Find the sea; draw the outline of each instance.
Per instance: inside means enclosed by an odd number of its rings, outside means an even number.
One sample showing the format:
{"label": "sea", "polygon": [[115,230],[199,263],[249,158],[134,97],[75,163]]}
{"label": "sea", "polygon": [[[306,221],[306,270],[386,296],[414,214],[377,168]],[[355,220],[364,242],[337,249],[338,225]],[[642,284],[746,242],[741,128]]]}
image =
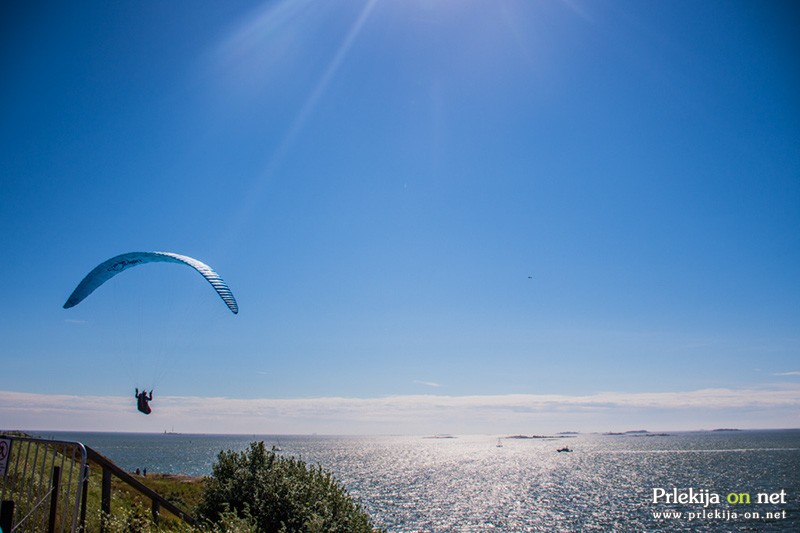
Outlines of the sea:
{"label": "sea", "polygon": [[220,450],[244,451],[251,442],[263,441],[279,453],[319,465],[330,472],[364,508],[376,525],[390,532],[460,532],[755,531],[800,531],[800,429],[747,431],[729,430],[700,432],[497,436],[493,435],[383,436],[233,435],[38,432],[40,437],[83,442],[128,470],[145,469],[150,473],[209,475]]}

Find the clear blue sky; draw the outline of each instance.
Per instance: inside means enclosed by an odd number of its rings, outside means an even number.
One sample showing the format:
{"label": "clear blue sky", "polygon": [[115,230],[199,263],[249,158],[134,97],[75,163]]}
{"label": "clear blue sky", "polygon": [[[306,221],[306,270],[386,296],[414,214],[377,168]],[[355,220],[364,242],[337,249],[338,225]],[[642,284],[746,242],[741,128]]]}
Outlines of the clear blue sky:
{"label": "clear blue sky", "polygon": [[[800,425],[800,69],[797,4],[774,1],[285,0],[281,1],[13,3],[0,7],[0,278],[0,361],[3,377],[0,425],[92,428],[91,415],[37,411],[32,402],[64,398],[77,409],[91,398],[117,399],[126,410],[133,386],[156,387],[163,410],[120,426],[159,431],[175,421],[164,414],[186,398],[298,402],[341,397],[353,402],[498,400],[520,394],[534,403],[508,406],[506,412],[535,413],[504,426],[459,424],[456,431],[525,431],[553,412],[536,403],[549,394],[566,400],[591,396],[605,411],[604,423],[626,429],[627,414],[597,395],[697,394],[710,389],[765,399],[724,411],[712,407],[684,425]],[[120,252],[168,250],[206,261],[229,282],[241,309],[234,317],[197,274],[176,265],[148,265],[123,273],[71,310],[60,307],[75,286],[94,265]],[[263,422],[257,431],[378,431],[357,412],[337,425]],[[680,404],[675,412],[639,404],[642,420],[680,429],[690,407]],[[402,431],[426,431],[406,410]],[[386,413],[374,416],[389,428],[396,422]],[[590,417],[567,429],[591,430]]]}

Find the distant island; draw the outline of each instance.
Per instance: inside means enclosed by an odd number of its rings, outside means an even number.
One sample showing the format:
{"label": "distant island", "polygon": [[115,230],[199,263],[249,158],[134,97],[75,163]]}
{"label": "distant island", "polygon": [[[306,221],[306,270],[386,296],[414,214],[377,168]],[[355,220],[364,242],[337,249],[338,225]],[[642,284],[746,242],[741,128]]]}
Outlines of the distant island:
{"label": "distant island", "polygon": [[670,436],[668,433],[651,433],[646,430],[631,430],[633,431],[619,432],[610,432],[604,433],[604,435],[615,436],[622,436],[645,437]]}
{"label": "distant island", "polygon": [[711,431],[716,432],[733,432],[742,431],[741,429],[735,428],[717,428],[719,429],[714,429]]}
{"label": "distant island", "polygon": [[557,435],[529,435],[531,436],[523,435],[515,435],[504,437],[510,439],[554,439],[575,438],[575,434],[559,434]]}

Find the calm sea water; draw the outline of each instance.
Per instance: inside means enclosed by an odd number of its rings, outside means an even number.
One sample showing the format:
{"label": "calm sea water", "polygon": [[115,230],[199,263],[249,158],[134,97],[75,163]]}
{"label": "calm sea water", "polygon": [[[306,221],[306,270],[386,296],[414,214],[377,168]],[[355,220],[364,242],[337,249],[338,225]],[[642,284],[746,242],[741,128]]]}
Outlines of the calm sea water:
{"label": "calm sea water", "polygon": [[[396,437],[160,435],[105,433],[47,433],[40,436],[84,442],[126,469],[146,468],[150,472],[208,475],[220,450],[244,450],[252,440],[280,447],[281,452],[327,468],[359,500],[378,525],[392,532],[662,531],[800,531],[800,430],[770,431],[698,432],[653,436],[580,435],[566,439],[503,439],[500,447],[496,436],[461,436],[454,438]],[[684,502],[653,501],[655,488],[686,495]],[[731,504],[727,500],[730,493],[735,501],[749,494],[751,503]],[[757,503],[758,493],[766,494],[773,502]],[[563,445],[574,450],[570,453],[557,453]],[[712,494],[719,495],[720,503],[714,503]],[[682,513],[667,517],[663,513]]]}

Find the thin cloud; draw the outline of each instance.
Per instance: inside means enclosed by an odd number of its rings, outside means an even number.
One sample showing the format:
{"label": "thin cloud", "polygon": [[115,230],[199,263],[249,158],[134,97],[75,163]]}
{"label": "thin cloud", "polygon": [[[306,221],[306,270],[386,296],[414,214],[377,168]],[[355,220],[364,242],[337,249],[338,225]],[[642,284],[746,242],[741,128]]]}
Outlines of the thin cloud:
{"label": "thin cloud", "polygon": [[159,396],[153,403],[154,413],[148,417],[138,414],[132,399],[121,397],[34,394],[0,391],[0,419],[6,429],[44,428],[54,430],[162,431],[173,426],[184,432],[211,433],[326,433],[347,434],[404,433],[408,434],[451,433],[542,432],[576,428],[581,431],[600,431],[646,427],[671,430],[717,427],[800,427],[800,384],[785,384],[781,386],[734,389],[704,389],[692,391],[624,393],[604,392],[588,395],[535,395],[531,394],[455,396],[428,394],[371,398],[334,397],[277,399],[243,399],[220,397]]}
{"label": "thin cloud", "polygon": [[779,376],[800,376],[800,371],[790,371],[788,372],[776,373],[772,375]]}
{"label": "thin cloud", "polygon": [[438,383],[429,381],[417,380],[413,380],[413,383],[426,386],[429,387],[437,388],[442,387],[442,385]]}

